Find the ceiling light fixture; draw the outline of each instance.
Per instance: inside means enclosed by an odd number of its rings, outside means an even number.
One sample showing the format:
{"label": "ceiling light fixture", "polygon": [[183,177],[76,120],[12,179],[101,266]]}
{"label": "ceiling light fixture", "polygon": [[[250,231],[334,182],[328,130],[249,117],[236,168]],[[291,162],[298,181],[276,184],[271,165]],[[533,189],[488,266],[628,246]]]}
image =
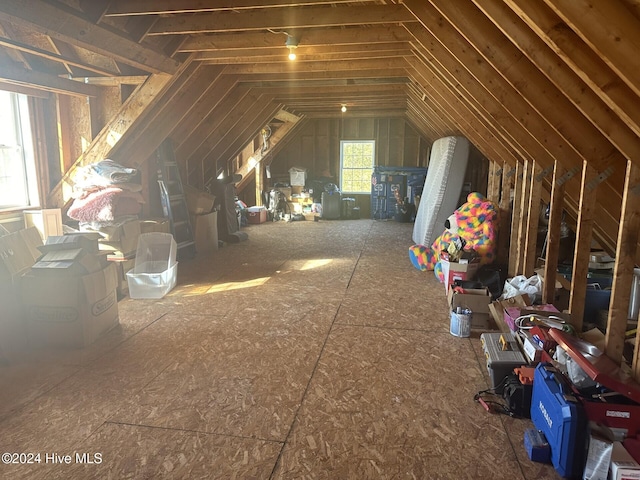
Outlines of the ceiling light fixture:
{"label": "ceiling light fixture", "polygon": [[285,45],[289,50],[289,57],[288,55],[289,60],[294,61],[296,58],[295,50],[298,46],[298,40],[294,37],[290,35],[287,34],[287,39],[285,43]]}
{"label": "ceiling light fixture", "polygon": [[347,111],[347,108],[345,104],[342,104],[341,108],[341,112],[344,113]]}

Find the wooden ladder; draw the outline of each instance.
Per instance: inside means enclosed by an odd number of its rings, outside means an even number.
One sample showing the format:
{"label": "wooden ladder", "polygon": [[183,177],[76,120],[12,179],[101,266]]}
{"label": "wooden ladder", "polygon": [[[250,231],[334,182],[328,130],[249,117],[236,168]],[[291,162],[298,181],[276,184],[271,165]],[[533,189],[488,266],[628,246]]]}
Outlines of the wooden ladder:
{"label": "wooden ladder", "polygon": [[164,215],[169,220],[170,228],[177,245],[177,255],[179,259],[194,258],[196,251],[194,237],[185,195],[178,166],[175,158],[171,140],[167,137],[156,151],[158,184],[160,189],[161,202]]}

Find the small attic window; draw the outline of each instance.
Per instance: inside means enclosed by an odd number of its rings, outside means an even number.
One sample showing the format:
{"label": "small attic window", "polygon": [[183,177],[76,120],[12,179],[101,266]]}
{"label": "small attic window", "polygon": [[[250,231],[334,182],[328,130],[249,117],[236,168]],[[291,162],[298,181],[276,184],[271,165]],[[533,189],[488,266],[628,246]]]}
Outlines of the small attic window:
{"label": "small attic window", "polygon": [[33,206],[39,203],[37,193],[37,181],[29,112],[27,96],[5,91],[0,91],[0,209],[7,209]]}
{"label": "small attic window", "polygon": [[371,191],[371,177],[374,165],[375,141],[372,140],[368,141],[340,141],[340,160],[341,164],[340,187],[340,191],[344,193],[357,194],[369,194]]}

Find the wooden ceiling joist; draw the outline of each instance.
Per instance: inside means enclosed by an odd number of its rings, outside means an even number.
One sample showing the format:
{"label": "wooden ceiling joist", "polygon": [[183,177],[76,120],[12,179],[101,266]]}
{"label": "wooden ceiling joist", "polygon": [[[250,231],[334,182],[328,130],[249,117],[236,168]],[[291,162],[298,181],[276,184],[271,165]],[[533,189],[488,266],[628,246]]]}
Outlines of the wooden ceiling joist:
{"label": "wooden ceiling joist", "polygon": [[410,12],[402,5],[372,5],[364,9],[357,7],[339,5],[335,7],[322,6],[294,7],[287,9],[265,9],[261,11],[252,10],[233,12],[200,13],[184,18],[176,18],[172,16],[160,17],[148,34],[151,35],[194,34],[260,30],[285,30],[313,28],[321,28],[354,25],[372,25],[415,21]]}
{"label": "wooden ceiling joist", "polygon": [[640,136],[640,102],[628,101],[636,95],[610,68],[598,55],[586,46],[580,37],[572,30],[550,9],[542,2],[531,2],[527,0],[505,0],[505,2],[556,54],[563,61],[624,121],[636,134]]}
{"label": "wooden ceiling joist", "polygon": [[100,92],[97,86],[82,84],[66,79],[33,70],[26,70],[10,63],[7,61],[0,60],[0,79],[8,83],[12,83],[27,87],[33,87],[54,93],[75,96],[80,96],[84,97],[89,96],[94,97],[99,95]]}
{"label": "wooden ceiling joist", "polygon": [[640,21],[618,0],[603,2],[597,2],[585,0],[544,0],[547,5],[567,23],[599,56],[636,94],[640,96],[640,79],[638,75],[640,68]]}
{"label": "wooden ceiling joist", "polygon": [[262,0],[258,6],[254,0],[218,0],[214,3],[207,0],[182,0],[178,3],[173,0],[115,0],[110,3],[106,16],[154,15],[162,15],[186,13],[196,13],[248,9],[280,7],[290,7],[316,5],[329,4],[352,3],[353,0],[312,0],[302,1],[280,0]]}
{"label": "wooden ceiling joist", "polygon": [[[6,21],[32,29],[41,33],[103,54],[151,73],[164,73],[175,74],[178,68],[179,62],[150,49],[106,28],[99,26],[71,13],[68,9],[62,9],[44,2],[32,0],[3,0],[0,4],[0,20]],[[62,17],[65,21],[61,22]]]}
{"label": "wooden ceiling joist", "polygon": [[[405,29],[399,26],[373,25],[365,28],[355,27],[327,28],[316,28],[299,32],[299,48],[326,47],[337,47],[345,45],[372,45],[408,42],[410,38]],[[277,32],[262,32],[248,31],[241,33],[201,34],[188,36],[180,47],[179,52],[223,52],[229,50],[248,50],[259,56],[263,49],[274,48],[284,49],[286,40],[285,36]]]}

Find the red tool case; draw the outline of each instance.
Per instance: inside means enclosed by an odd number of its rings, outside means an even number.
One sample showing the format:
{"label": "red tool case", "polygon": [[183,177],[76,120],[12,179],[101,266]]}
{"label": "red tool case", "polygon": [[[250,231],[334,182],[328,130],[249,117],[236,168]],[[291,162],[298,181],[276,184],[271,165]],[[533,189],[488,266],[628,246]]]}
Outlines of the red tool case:
{"label": "red tool case", "polygon": [[[607,389],[621,394],[608,401],[606,396],[592,399],[581,397],[588,420],[599,423],[617,431],[626,437],[640,434],[640,385],[629,376],[624,374],[621,367],[603,353],[594,351],[591,345],[560,330],[552,328],[549,332],[550,336],[557,342],[584,371],[590,378]],[[587,352],[591,350],[591,354]]]}

